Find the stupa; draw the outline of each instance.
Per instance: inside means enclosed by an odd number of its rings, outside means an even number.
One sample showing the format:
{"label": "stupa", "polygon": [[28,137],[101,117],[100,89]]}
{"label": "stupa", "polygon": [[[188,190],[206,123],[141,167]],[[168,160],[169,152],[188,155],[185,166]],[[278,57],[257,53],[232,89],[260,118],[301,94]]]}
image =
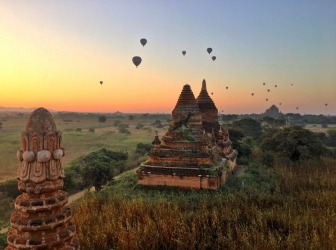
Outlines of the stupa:
{"label": "stupa", "polygon": [[220,125],[218,121],[218,110],[215,105],[213,101],[210,97],[207,91],[206,85],[206,81],[204,80],[203,79],[201,91],[199,95],[196,100],[199,107],[202,113],[202,124],[204,128],[207,133],[212,133],[213,130],[216,135],[217,135],[220,129]]}
{"label": "stupa", "polygon": [[142,163],[137,171],[138,177],[138,184],[149,186],[170,186],[195,189],[217,189],[224,184],[229,173],[235,168],[237,152],[231,148],[231,144],[228,131],[222,128],[218,122],[218,111],[213,101],[207,93],[205,79],[202,84],[202,89],[197,99],[195,97],[189,85],[184,85],[175,107],[172,113],[172,120],[169,128],[160,141],[158,134],[155,136],[148,160]]}
{"label": "stupa", "polygon": [[33,250],[38,249],[64,249],[71,250],[80,248],[79,243],[75,235],[76,228],[72,221],[72,213],[70,208],[67,204],[68,200],[68,196],[66,192],[62,190],[63,184],[64,173],[60,159],[64,156],[64,150],[61,146],[61,133],[57,131],[55,122],[49,111],[43,108],[37,108],[30,116],[26,125],[25,131],[21,135],[21,148],[17,153],[17,157],[20,163],[17,175],[19,191],[23,193],[17,197],[15,201],[15,210],[12,214],[10,220],[11,228],[7,236],[8,245],[6,250],[19,249]]}

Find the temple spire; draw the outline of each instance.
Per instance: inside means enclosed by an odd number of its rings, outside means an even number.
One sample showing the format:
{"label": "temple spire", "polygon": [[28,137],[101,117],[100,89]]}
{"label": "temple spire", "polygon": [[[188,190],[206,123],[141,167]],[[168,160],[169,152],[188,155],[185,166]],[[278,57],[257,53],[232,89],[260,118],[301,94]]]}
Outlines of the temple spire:
{"label": "temple spire", "polygon": [[206,91],[206,82],[204,78],[202,82],[202,87],[201,92],[202,90]]}

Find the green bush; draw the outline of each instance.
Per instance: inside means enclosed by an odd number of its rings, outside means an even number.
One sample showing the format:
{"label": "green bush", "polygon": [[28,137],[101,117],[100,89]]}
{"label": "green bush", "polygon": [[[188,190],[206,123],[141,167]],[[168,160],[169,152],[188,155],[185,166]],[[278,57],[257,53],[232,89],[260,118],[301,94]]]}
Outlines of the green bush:
{"label": "green bush", "polygon": [[150,149],[151,151],[152,146],[151,144],[139,143],[138,143],[136,147],[135,153],[141,156],[145,155],[145,154],[149,153]]}
{"label": "green bush", "polygon": [[278,130],[274,133],[270,134],[267,136],[263,136],[260,145],[261,149],[265,151],[269,151],[288,157],[291,161],[305,160],[314,158],[318,158],[322,155],[326,155],[328,151],[327,149],[318,137],[318,135],[310,131],[299,126],[293,126]]}
{"label": "green bush", "polygon": [[102,123],[106,122],[107,119],[106,116],[99,116],[98,121]]}
{"label": "green bush", "polygon": [[134,127],[137,129],[141,129],[145,126],[143,124],[139,123]]}
{"label": "green bush", "polygon": [[268,167],[273,167],[275,163],[275,159],[274,154],[270,153],[272,152],[266,151],[268,152],[263,153],[261,158],[261,162],[263,166]]}
{"label": "green bush", "polygon": [[328,138],[326,144],[331,147],[336,147],[336,130],[329,130],[328,133]]}
{"label": "green bush", "polygon": [[[101,190],[102,186],[110,182],[115,174],[124,171],[125,162],[128,158],[128,154],[124,152],[115,152],[104,148],[99,150],[82,157],[72,164],[71,169],[74,173],[78,173],[81,177],[83,187],[89,187],[94,186],[97,191]],[[68,185],[72,186],[71,185],[71,181],[70,179]]]}
{"label": "green bush", "polygon": [[4,248],[8,245],[7,244],[6,234],[0,234],[0,249],[6,249]]}
{"label": "green bush", "polygon": [[21,193],[18,190],[18,181],[15,179],[10,179],[12,180],[8,180],[2,183],[0,183],[0,193],[3,193],[3,196],[11,198],[11,199],[15,199]]}

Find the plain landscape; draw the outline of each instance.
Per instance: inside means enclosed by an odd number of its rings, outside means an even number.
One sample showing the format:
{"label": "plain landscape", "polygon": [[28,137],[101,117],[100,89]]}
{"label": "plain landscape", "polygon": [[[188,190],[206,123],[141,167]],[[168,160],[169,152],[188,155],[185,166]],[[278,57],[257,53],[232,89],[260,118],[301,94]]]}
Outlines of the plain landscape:
{"label": "plain landscape", "polygon": [[336,249],[336,0],[311,1],[244,1],[202,0],[140,1],[136,0],[114,1],[95,0],[45,1],[0,0],[0,250],[71,249],[75,250],[152,249]]}
{"label": "plain landscape", "polygon": [[[335,145],[331,146],[335,136],[334,117],[317,116],[299,117],[295,121],[301,125],[283,125],[284,120],[254,115],[238,115],[220,116],[220,122],[231,128],[231,137],[235,147],[239,149],[238,168],[230,177],[226,185],[216,191],[202,191],[182,190],[171,188],[146,188],[137,185],[137,176],[135,172],[141,162],[147,159],[146,153],[150,147],[138,147],[143,144],[150,145],[156,133],[162,136],[169,125],[171,117],[166,114],[145,114],[57,112],[53,114],[58,128],[62,133],[66,156],[62,163],[66,171],[65,187],[69,193],[76,193],[93,185],[85,183],[77,173],[72,171],[81,158],[103,149],[127,154],[127,160],[123,162],[123,166],[112,174],[119,177],[106,183],[101,191],[87,194],[83,198],[71,204],[82,249],[122,249],[126,248],[151,249],[174,249],[197,248],[202,249],[235,248],[318,248],[331,249],[335,243],[336,212],[335,208],[336,172]],[[1,129],[1,192],[1,220],[4,227],[8,226],[9,217],[13,209],[13,200],[18,193],[15,189],[17,181],[13,180],[18,166],[16,152],[20,146],[20,134],[24,129],[29,113],[0,113]],[[299,128],[308,133],[309,137],[304,143],[308,147],[318,139],[321,150],[317,148],[308,150],[318,150],[319,155],[301,155],[301,159],[293,160],[285,154],[265,150],[266,139],[277,130],[281,131],[290,130],[294,133]],[[303,118],[317,121],[321,124],[303,124]]]}

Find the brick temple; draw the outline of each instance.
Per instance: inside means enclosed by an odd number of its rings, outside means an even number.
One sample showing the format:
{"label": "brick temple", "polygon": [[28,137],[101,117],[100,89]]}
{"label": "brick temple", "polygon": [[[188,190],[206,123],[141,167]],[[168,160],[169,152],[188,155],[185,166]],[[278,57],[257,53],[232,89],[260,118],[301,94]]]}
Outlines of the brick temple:
{"label": "brick temple", "polygon": [[189,85],[184,85],[175,107],[172,113],[172,120],[169,128],[161,140],[157,134],[152,143],[152,148],[149,154],[149,159],[141,164],[137,171],[138,177],[138,184],[149,186],[168,186],[195,189],[217,189],[225,183],[229,174],[236,166],[237,151],[232,149],[228,131],[227,129],[221,127],[218,121],[218,110],[207,91],[205,79],[203,80],[201,92],[196,99]]}
{"label": "brick temple", "polygon": [[64,155],[64,150],[61,146],[61,133],[57,131],[55,122],[49,111],[43,108],[37,108],[30,116],[26,125],[26,129],[21,136],[21,148],[17,153],[17,157],[20,163],[17,175],[19,192],[23,193],[17,197],[15,201],[15,210],[12,214],[10,220],[11,228],[7,236],[8,245],[6,250],[23,249],[27,250],[48,249],[56,249],[73,250],[80,249],[79,242],[76,236],[76,228],[72,221],[72,213],[68,203],[68,194],[63,190],[63,185],[64,171],[61,163],[61,159]]}

